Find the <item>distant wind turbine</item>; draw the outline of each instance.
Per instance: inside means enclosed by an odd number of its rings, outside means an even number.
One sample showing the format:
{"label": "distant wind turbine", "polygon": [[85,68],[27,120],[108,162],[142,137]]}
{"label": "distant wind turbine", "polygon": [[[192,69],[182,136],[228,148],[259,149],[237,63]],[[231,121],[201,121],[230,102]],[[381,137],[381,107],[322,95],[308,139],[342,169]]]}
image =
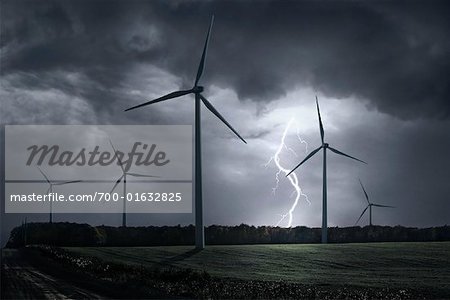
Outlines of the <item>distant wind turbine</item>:
{"label": "distant wind turbine", "polygon": [[201,155],[201,102],[217,117],[238,137],[245,143],[246,142],[238,133],[213,106],[202,94],[204,87],[198,84],[199,82],[204,70],[207,51],[210,35],[214,20],[214,16],[212,16],[201,58],[198,68],[193,88],[186,90],[182,90],[173,92],[154,100],[143,103],[125,110],[127,111],[141,107],[190,94],[194,94],[195,98],[195,221],[195,245],[197,249],[203,249],[205,245],[204,238],[203,211],[202,190],[202,178]]}
{"label": "distant wind turbine", "polygon": [[363,161],[352,156],[346,154],[336,149],[332,148],[329,144],[324,142],[324,131],[320,113],[318,100],[316,95],[316,103],[318,115],[320,132],[321,136],[322,145],[316,149],[310,152],[303,161],[302,161],[285,176],[289,176],[293,172],[305,162],[314,155],[321,149],[323,149],[323,190],[322,194],[323,198],[322,213],[322,243],[327,243],[327,180],[326,157],[326,150],[328,149],[334,153],[368,164]]}
{"label": "distant wind turbine", "polygon": [[126,207],[127,195],[126,190],[127,176],[138,177],[155,178],[159,178],[159,176],[156,176],[141,174],[129,172],[126,172],[123,166],[123,163],[116,150],[111,140],[109,140],[111,146],[114,152],[115,156],[118,160],[120,168],[121,168],[122,174],[116,182],[110,192],[110,194],[112,193],[119,183],[123,180],[123,209],[122,222],[122,226],[125,227],[127,226],[126,211]]}
{"label": "distant wind turbine", "polygon": [[[49,179],[39,167],[37,167],[40,172],[44,177],[49,185],[49,187],[46,193],[47,194],[49,194],[53,192],[53,186],[63,185],[68,184],[80,182],[83,180],[76,180],[60,182],[53,181],[49,180]],[[49,223],[52,223],[53,221],[52,202],[54,201],[50,201],[50,208],[49,219]]]}
{"label": "distant wind turbine", "polygon": [[395,208],[394,206],[390,206],[372,203],[369,200],[368,194],[367,193],[360,179],[359,182],[363,191],[368,204],[364,210],[362,212],[358,219],[355,223],[355,225],[359,222],[362,217],[367,210],[368,208],[369,210],[369,225],[372,226],[372,206],[379,207],[391,208]]}

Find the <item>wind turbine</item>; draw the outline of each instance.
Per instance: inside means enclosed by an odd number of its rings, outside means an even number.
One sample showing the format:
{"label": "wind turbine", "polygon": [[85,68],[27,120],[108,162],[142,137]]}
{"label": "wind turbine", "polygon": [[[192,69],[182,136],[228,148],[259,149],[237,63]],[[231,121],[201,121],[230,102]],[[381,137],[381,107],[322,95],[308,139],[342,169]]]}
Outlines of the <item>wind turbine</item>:
{"label": "wind turbine", "polygon": [[[68,184],[80,182],[83,180],[76,180],[60,182],[57,182],[49,180],[49,179],[39,167],[37,167],[40,172],[44,177],[49,185],[49,187],[46,193],[49,194],[53,192],[53,186],[63,185]],[[50,201],[50,208],[49,219],[49,223],[52,223],[53,221],[52,202],[54,201]]]}
{"label": "wind turbine", "polygon": [[367,193],[360,179],[359,178],[359,182],[363,191],[368,204],[364,210],[362,212],[358,219],[355,223],[355,227],[359,221],[367,210],[368,208],[369,210],[369,225],[372,226],[372,208],[373,206],[377,207],[394,208],[395,208],[394,206],[390,206],[372,203],[369,200],[368,194]]}
{"label": "wind turbine", "polygon": [[246,142],[215,108],[202,94],[204,87],[199,84],[200,79],[203,74],[210,35],[214,20],[214,16],[212,16],[201,58],[198,68],[195,80],[194,85],[191,89],[176,91],[163,96],[154,100],[143,103],[124,110],[127,111],[141,107],[190,94],[194,94],[195,98],[195,245],[197,249],[203,249],[205,245],[204,238],[203,212],[202,191],[202,178],[201,155],[201,102],[217,117],[239,138],[245,143]]}
{"label": "wind turbine", "polygon": [[293,172],[305,162],[314,155],[320,150],[323,149],[323,190],[322,194],[323,198],[322,211],[322,243],[327,243],[327,179],[326,156],[326,150],[328,149],[333,152],[340,155],[356,160],[363,163],[367,163],[363,161],[352,156],[346,154],[336,149],[332,148],[329,144],[324,142],[324,131],[320,113],[318,100],[316,95],[316,103],[318,115],[321,138],[322,145],[316,149],[310,152],[303,161],[302,161],[285,176],[289,176]]}
{"label": "wind turbine", "polygon": [[121,168],[122,174],[116,182],[113,187],[109,194],[111,194],[120,182],[123,180],[123,209],[122,222],[122,226],[125,227],[127,226],[126,213],[126,203],[127,199],[126,188],[127,176],[138,177],[155,178],[159,178],[159,176],[155,176],[142,174],[134,173],[125,171],[122,161],[117,152],[111,140],[109,140],[110,144],[113,149],[115,156],[118,160],[120,168]]}

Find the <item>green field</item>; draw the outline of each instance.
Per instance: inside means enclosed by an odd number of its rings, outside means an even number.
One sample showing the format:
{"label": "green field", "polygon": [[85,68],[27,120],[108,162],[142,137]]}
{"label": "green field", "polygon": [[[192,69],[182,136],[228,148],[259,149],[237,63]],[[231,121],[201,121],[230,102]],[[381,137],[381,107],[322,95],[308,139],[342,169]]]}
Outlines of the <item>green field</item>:
{"label": "green field", "polygon": [[385,287],[436,290],[450,295],[450,242],[430,242],[428,243],[383,243],[361,244],[297,245],[248,245],[226,246],[209,246],[204,250],[198,253],[189,252],[193,248],[184,246],[158,247],[98,247],[76,248],[72,247],[64,249],[85,255],[98,257],[107,261],[148,266],[159,265],[171,265],[208,271],[212,276],[245,279],[251,279],[275,281],[279,280],[318,285],[347,285],[365,287]]}

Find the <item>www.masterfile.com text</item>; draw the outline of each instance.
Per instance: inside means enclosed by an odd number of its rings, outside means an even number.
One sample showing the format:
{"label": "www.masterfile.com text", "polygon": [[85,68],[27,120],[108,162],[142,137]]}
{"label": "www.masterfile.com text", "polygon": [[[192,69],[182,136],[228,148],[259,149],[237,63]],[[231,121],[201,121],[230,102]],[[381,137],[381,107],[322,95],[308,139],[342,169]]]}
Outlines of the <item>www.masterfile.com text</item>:
{"label": "www.masterfile.com text", "polygon": [[[114,202],[125,199],[124,195],[117,193],[110,193],[96,192],[92,194],[74,194],[66,195],[58,193],[40,194],[33,193],[31,194],[10,194],[10,202],[110,202],[110,201]],[[180,202],[183,198],[183,193],[179,192],[175,193],[126,193],[126,200],[130,202]]]}

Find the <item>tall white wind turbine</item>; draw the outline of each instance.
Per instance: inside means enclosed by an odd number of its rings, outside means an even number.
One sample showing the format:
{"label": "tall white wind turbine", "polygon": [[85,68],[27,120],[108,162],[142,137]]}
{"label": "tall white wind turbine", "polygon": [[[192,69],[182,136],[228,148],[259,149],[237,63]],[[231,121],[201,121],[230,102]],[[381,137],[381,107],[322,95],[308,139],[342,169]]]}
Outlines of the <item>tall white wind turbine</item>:
{"label": "tall white wind turbine", "polygon": [[238,133],[215,108],[202,94],[204,87],[200,85],[198,85],[204,70],[207,51],[210,35],[214,20],[214,16],[212,16],[201,58],[198,68],[195,80],[194,85],[191,89],[176,91],[163,96],[154,100],[143,103],[125,110],[126,111],[175,98],[190,94],[194,94],[195,98],[195,247],[200,250],[204,248],[205,244],[204,232],[203,213],[202,186],[201,148],[201,102],[217,117],[239,138],[245,143],[246,142]]}
{"label": "tall white wind turbine", "polygon": [[123,180],[123,205],[122,222],[122,226],[125,227],[127,226],[127,216],[126,209],[127,195],[126,188],[127,180],[127,176],[135,177],[154,178],[159,178],[159,176],[148,175],[144,174],[140,174],[126,171],[123,166],[123,163],[116,150],[111,140],[110,139],[110,144],[114,152],[115,156],[117,159],[122,172],[122,175],[117,180],[114,185],[110,192],[110,194],[114,191],[118,184]]}
{"label": "tall white wind turbine", "polygon": [[360,179],[359,181],[367,202],[368,204],[362,212],[361,214],[355,223],[356,226],[362,217],[367,210],[368,208],[369,210],[369,226],[372,226],[372,207],[378,207],[391,208],[395,208],[394,206],[390,206],[372,203],[370,202],[369,197]]}
{"label": "tall white wind turbine", "polygon": [[[49,187],[46,193],[47,194],[49,194],[53,192],[53,187],[55,186],[68,184],[80,182],[83,180],[62,181],[64,182],[54,181],[50,180],[40,168],[38,166],[38,169],[45,179],[49,185]],[[52,201],[50,201],[49,224],[50,223],[54,222],[53,221]]]}
{"label": "tall white wind turbine", "polygon": [[320,132],[322,145],[316,149],[310,152],[303,161],[302,161],[285,176],[288,176],[310,158],[316,154],[319,150],[323,149],[323,189],[322,194],[323,198],[322,209],[322,243],[327,243],[327,167],[326,162],[327,156],[326,158],[327,149],[335,153],[360,162],[367,164],[367,163],[363,161],[352,156],[346,154],[336,149],[332,148],[329,144],[324,142],[324,131],[322,122],[320,112],[317,96],[316,97],[316,103],[318,115]]}

